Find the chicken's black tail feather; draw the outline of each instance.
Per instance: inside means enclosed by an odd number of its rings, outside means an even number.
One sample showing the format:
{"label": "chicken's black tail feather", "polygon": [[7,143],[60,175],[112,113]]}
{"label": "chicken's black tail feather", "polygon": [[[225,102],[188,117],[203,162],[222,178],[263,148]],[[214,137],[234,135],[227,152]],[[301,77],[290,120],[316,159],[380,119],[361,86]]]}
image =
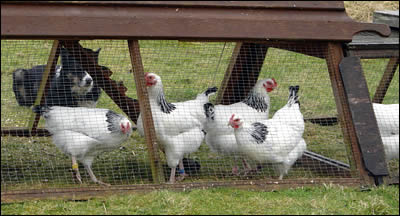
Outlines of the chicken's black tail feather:
{"label": "chicken's black tail feather", "polygon": [[290,86],[289,89],[289,96],[288,103],[291,104],[298,103],[300,107],[299,96],[298,97],[299,86],[297,85],[295,86]]}
{"label": "chicken's black tail feather", "polygon": [[50,110],[50,107],[45,105],[37,105],[33,107],[32,110],[35,113],[42,115]]}
{"label": "chicken's black tail feather", "polygon": [[210,88],[209,88],[203,93],[207,96],[211,95],[209,94],[215,94],[213,93],[217,92],[218,88],[216,87],[212,87]]}

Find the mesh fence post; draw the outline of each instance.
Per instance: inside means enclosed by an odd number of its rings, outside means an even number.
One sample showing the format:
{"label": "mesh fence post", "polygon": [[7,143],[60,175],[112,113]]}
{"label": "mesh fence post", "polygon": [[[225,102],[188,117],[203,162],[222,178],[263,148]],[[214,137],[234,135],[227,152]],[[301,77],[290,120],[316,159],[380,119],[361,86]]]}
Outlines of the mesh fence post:
{"label": "mesh fence post", "polygon": [[365,184],[373,184],[373,179],[369,177],[362,160],[362,156],[360,148],[357,142],[356,132],[353,124],[352,123],[351,114],[349,109],[349,105],[346,100],[346,93],[343,85],[343,81],[341,77],[339,69],[339,65],[341,61],[344,57],[342,48],[340,44],[334,43],[327,43],[326,58],[327,64],[332,86],[332,89],[335,96],[336,105],[338,112],[338,118],[342,129],[344,140],[350,147],[349,155],[351,151],[352,156],[349,157],[352,170],[354,172],[354,168],[358,171],[361,178]]}
{"label": "mesh fence post", "polygon": [[[50,86],[51,77],[54,77],[49,75],[54,74],[56,65],[58,60],[59,52],[58,52],[60,45],[59,41],[58,40],[54,40],[52,47],[46,66],[45,70],[43,73],[42,80],[39,87],[36,99],[34,105],[44,104],[44,97],[42,96],[46,96],[48,87]],[[34,114],[32,111],[32,115],[29,122],[28,126],[29,130],[29,134],[36,133],[36,129],[40,118],[40,114]]]}
{"label": "mesh fence post", "polygon": [[145,133],[147,149],[149,154],[152,173],[154,183],[164,183],[164,177],[161,163],[160,158],[158,152],[158,145],[156,141],[156,137],[152,115],[147,89],[146,88],[144,78],[144,72],[143,65],[140,53],[140,49],[138,40],[128,40],[128,44],[129,48],[134,77],[138,96],[140,103],[139,102],[143,121],[144,133]]}
{"label": "mesh fence post", "polygon": [[374,102],[372,103],[382,103],[382,102],[387,91],[393,78],[397,68],[399,64],[399,59],[398,57],[397,57],[390,58],[390,59],[380,82],[377,88],[372,101]]}

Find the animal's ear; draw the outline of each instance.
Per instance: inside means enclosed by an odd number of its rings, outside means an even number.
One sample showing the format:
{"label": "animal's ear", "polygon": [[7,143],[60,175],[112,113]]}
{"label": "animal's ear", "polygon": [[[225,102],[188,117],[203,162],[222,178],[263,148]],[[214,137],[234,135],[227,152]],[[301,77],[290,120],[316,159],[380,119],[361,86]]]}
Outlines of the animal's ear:
{"label": "animal's ear", "polygon": [[94,54],[93,52],[96,64],[98,64],[98,60],[99,54],[101,50],[101,48],[98,48],[95,52],[94,50]]}
{"label": "animal's ear", "polygon": [[[83,48],[88,56],[94,59],[96,65],[97,63],[98,65],[98,59],[99,53],[101,49],[100,47],[97,51],[93,51],[92,49],[87,48]],[[85,64],[92,64],[89,62],[87,63]],[[81,63],[84,64],[86,63]]]}

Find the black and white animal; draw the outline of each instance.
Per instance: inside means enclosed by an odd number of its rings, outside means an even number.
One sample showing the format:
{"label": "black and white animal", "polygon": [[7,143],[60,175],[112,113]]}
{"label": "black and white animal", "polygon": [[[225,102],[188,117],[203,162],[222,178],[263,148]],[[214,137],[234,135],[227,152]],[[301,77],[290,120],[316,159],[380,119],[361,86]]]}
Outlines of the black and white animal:
{"label": "black and white animal", "polygon": [[[241,120],[251,123],[256,121],[269,119],[268,118],[270,107],[270,98],[268,93],[274,90],[277,86],[277,82],[273,79],[268,78],[268,79],[259,80],[250,91],[248,95],[243,101],[228,105],[215,105],[208,103],[204,105],[205,112],[207,119],[205,126],[206,135],[205,139],[207,144],[213,152],[229,155],[234,155],[237,157],[240,152],[235,138],[234,131],[231,127],[227,126],[226,121],[228,119],[234,114],[239,114],[243,119]],[[242,159],[246,172],[251,170],[250,165],[243,159]],[[239,175],[238,166],[234,165],[232,169],[232,174]]]}
{"label": "black and white animal", "polygon": [[385,154],[387,162],[393,159],[399,159],[399,104],[384,104],[372,103],[373,107],[379,129],[384,147]]}
{"label": "black and white animal", "polygon": [[[213,94],[217,91],[216,87],[210,88],[201,94],[197,95],[196,99],[183,102],[170,103],[165,99],[162,82],[160,77],[153,73],[146,73],[145,77],[151,109],[157,140],[165,150],[168,165],[171,169],[171,173],[169,183],[174,183],[176,180],[175,176],[178,163],[179,165],[179,173],[180,175],[178,180],[181,180],[186,176],[182,160],[185,154],[189,154],[197,151],[204,139],[203,125],[206,119],[205,114],[203,109],[203,105],[209,102],[209,96]],[[140,113],[137,123],[137,130],[144,137],[144,133],[142,119],[142,115]]]}
{"label": "black and white animal", "polygon": [[249,157],[261,163],[263,162],[272,163],[279,174],[280,181],[288,172],[297,159],[300,158],[306,149],[306,143],[302,136],[304,131],[304,120],[299,108],[299,103],[297,93],[300,88],[291,86],[289,89],[289,98],[287,104],[275,113],[271,119],[259,121],[251,123],[246,122],[240,115],[234,114],[229,118],[229,125],[234,128],[234,132],[240,151]]}
{"label": "black and white animal", "polygon": [[91,168],[92,163],[96,156],[102,152],[106,151],[110,151],[120,146],[120,144],[128,139],[132,132],[132,123],[126,117],[111,110],[96,108],[54,106],[50,107],[46,106],[34,106],[31,110],[44,116],[46,129],[51,133],[53,142],[62,152],[72,157],[72,167],[75,173],[77,179],[81,184],[82,182],[78,167],[77,160],[83,164],[93,182],[103,185],[109,185],[97,179]]}
{"label": "black and white animal", "polygon": [[[60,57],[61,55],[61,65],[56,65],[56,73],[53,79],[51,80],[50,85],[46,99],[46,104],[50,106],[64,106],[75,107],[80,106],[91,107],[95,107],[101,93],[101,89],[95,84],[92,78],[65,48],[61,48]],[[46,65],[39,65],[29,69],[16,69],[13,73],[13,90],[17,101],[20,106],[32,106],[35,101]],[[85,48],[85,51],[92,52],[97,65],[100,48],[94,52],[93,50]]]}

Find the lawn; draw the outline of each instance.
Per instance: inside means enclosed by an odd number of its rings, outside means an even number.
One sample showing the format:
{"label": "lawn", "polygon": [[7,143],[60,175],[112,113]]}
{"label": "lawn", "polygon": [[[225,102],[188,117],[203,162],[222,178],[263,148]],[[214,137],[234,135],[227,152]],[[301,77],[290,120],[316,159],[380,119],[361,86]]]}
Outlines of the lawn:
{"label": "lawn", "polygon": [[39,215],[74,215],[99,214],[154,215],[168,215],[172,214],[183,215],[200,215],[204,214],[231,215],[249,215],[253,214],[262,215],[335,215],[399,215],[399,191],[397,186],[388,186],[366,189],[353,188],[331,185],[323,185],[316,187],[303,187],[292,189],[286,189],[270,192],[255,190],[248,190],[229,188],[197,189],[180,192],[165,190],[154,191],[147,193],[139,192],[127,195],[113,195],[106,198],[94,198],[87,200],[57,200],[35,201],[7,204],[2,204],[2,214]]}

